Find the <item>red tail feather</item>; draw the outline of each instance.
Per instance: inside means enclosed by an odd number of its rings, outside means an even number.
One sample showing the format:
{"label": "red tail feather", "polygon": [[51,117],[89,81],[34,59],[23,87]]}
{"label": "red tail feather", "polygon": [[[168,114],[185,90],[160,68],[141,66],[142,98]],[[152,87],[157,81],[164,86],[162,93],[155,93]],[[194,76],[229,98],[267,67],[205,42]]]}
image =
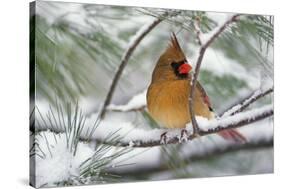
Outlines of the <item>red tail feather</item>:
{"label": "red tail feather", "polygon": [[218,133],[221,136],[225,139],[235,141],[233,142],[243,143],[247,142],[247,140],[242,134],[237,131],[233,129],[227,129],[229,130],[225,130]]}

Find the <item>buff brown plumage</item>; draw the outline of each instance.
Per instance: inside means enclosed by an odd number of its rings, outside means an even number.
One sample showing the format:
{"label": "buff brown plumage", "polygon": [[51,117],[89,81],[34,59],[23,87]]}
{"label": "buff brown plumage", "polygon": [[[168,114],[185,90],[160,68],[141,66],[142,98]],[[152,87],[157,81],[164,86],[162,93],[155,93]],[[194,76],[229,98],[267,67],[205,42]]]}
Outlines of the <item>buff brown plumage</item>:
{"label": "buff brown plumage", "polygon": [[[148,110],[151,116],[161,127],[170,128],[185,128],[187,123],[191,122],[188,104],[188,100],[191,89],[191,70],[192,68],[184,54],[175,35],[173,33],[168,47],[158,60],[152,74],[151,82],[148,88],[147,97],[147,104]],[[211,120],[214,116],[209,99],[203,87],[197,81],[194,100],[194,111],[195,115],[204,117]],[[241,141],[246,140],[242,135],[235,130],[232,129],[219,133],[219,134],[225,138]]]}

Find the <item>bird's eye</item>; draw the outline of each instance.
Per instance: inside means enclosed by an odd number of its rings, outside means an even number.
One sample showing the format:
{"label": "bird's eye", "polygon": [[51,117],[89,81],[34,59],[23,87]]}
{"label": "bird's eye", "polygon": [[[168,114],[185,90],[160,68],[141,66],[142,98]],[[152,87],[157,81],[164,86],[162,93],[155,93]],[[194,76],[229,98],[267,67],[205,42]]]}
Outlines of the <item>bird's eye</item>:
{"label": "bird's eye", "polygon": [[174,69],[178,67],[178,64],[174,62],[171,63],[172,68],[174,68]]}

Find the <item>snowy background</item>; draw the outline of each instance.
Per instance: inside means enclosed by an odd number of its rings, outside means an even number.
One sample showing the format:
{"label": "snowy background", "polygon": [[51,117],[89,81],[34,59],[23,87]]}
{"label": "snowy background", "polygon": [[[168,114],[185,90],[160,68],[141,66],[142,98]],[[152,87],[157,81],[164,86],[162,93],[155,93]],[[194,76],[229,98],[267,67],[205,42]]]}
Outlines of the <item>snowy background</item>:
{"label": "snowy background", "polygon": [[[126,111],[133,108],[137,109],[145,104],[146,89],[150,81],[152,71],[157,60],[167,46],[171,32],[175,32],[190,62],[194,64],[197,58],[199,49],[193,25],[195,18],[200,17],[203,36],[207,38],[211,31],[226,20],[230,14],[207,12],[168,10],[170,13],[179,12],[178,16],[170,17],[161,23],[147,35],[136,49],[121,77],[105,120],[97,121],[99,111],[124,52],[132,38],[141,28],[165,11],[161,9],[150,9],[68,3],[51,3],[39,1],[36,5],[36,26],[31,30],[35,33],[36,81],[36,94],[35,101],[36,107],[31,117],[36,119],[35,126],[37,132],[30,134],[36,141],[31,146],[31,158],[35,159],[36,186],[57,186],[143,180],[153,180],[246,174],[269,173],[273,172],[273,128],[272,119],[264,120],[238,129],[248,138],[248,144],[241,145],[228,142],[215,135],[205,136],[185,144],[146,148],[120,148],[99,144],[100,140],[83,140],[93,130],[92,138],[115,140],[151,136],[159,137],[161,133],[150,120],[145,109],[140,111]],[[272,17],[266,16],[244,15],[240,22],[225,31],[206,52],[199,78],[209,95],[215,110],[219,113],[251,92],[273,84],[273,32]],[[265,104],[272,104],[272,97],[267,96],[250,107],[259,107]],[[77,131],[78,125],[83,126],[82,131]],[[79,110],[75,110],[77,101],[79,105]],[[75,121],[69,123],[68,118]],[[53,132],[64,130],[68,132]]]}

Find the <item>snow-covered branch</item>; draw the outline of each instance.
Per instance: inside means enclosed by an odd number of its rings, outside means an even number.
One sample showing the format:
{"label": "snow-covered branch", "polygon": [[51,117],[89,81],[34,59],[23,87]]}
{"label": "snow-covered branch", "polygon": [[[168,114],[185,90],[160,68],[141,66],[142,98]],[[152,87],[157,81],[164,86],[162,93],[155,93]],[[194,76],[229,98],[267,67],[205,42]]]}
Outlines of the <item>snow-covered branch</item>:
{"label": "snow-covered branch", "polygon": [[[201,117],[197,117],[198,123],[198,131],[197,136],[203,136],[218,133],[218,132],[232,128],[236,128],[244,126],[264,119],[273,115],[273,107],[270,105],[268,105],[263,107],[248,111],[239,113],[232,116],[225,117],[220,119],[207,120],[206,118]],[[165,144],[175,144],[180,143],[184,141],[180,136],[181,130],[175,129],[170,130],[158,129],[150,130],[146,131],[137,129],[136,134],[130,133],[130,136],[123,137],[121,140],[113,144],[109,143],[111,145],[121,146],[142,147],[150,147],[157,146]],[[186,128],[189,134],[185,139],[189,140],[193,140],[194,138],[190,128],[191,128],[191,124],[188,124]],[[167,132],[167,139],[165,143],[161,140],[160,136],[163,132]],[[104,143],[108,143],[106,141],[102,141],[102,139],[97,139]]]}
{"label": "snow-covered branch", "polygon": [[113,79],[109,90],[106,96],[101,112],[101,118],[103,119],[105,115],[107,106],[108,106],[111,101],[113,95],[117,84],[125,67],[127,64],[129,59],[133,53],[136,48],[145,36],[162,21],[165,19],[166,15],[166,12],[164,15],[155,19],[150,23],[141,27],[139,31],[131,38],[126,51],[124,53],[122,57],[120,65]]}
{"label": "snow-covered branch", "polygon": [[211,44],[227,27],[229,25],[233,22],[236,21],[239,14],[235,14],[228,19],[220,26],[219,26],[214,30],[213,30],[212,34],[201,47],[199,52],[199,56],[196,63],[195,71],[192,78],[192,83],[191,90],[189,98],[189,110],[192,123],[194,136],[198,135],[199,131],[198,123],[197,122],[195,118],[194,107],[194,100],[195,90],[200,69],[203,58],[206,50]]}
{"label": "snow-covered branch", "polygon": [[235,105],[229,108],[223,113],[222,113],[221,117],[233,115],[237,113],[241,112],[247,108],[250,105],[261,98],[273,92],[273,87],[271,87],[265,90],[257,89],[259,90],[257,90],[247,97],[241,100],[240,102],[236,103],[235,104]]}
{"label": "snow-covered branch", "polygon": [[[177,144],[189,140],[193,140],[192,130],[191,122],[186,127],[188,134],[186,137],[182,138],[180,129],[141,129],[137,128],[131,123],[127,121],[120,121],[120,119],[115,119],[113,118],[102,120],[92,133],[94,120],[99,116],[94,115],[90,118],[89,118],[79,133],[79,139],[88,141],[90,140],[112,145],[117,146],[146,147],[151,147],[166,144]],[[202,136],[217,133],[227,129],[241,127],[258,121],[264,119],[273,115],[273,108],[271,104],[263,107],[235,114],[236,115],[223,117],[219,119],[208,120],[202,117],[197,117],[199,127],[198,136]],[[49,122],[43,120],[43,116],[39,116],[36,120],[35,127],[36,132],[47,130],[50,130],[58,133],[65,132],[65,128],[64,124],[55,124],[57,119],[61,123],[67,123],[68,117],[57,117],[55,113],[53,119],[51,117]],[[113,134],[118,136],[119,139],[114,142],[111,141],[107,141],[108,136]],[[166,142],[161,141],[161,135],[165,132],[167,132]]]}
{"label": "snow-covered branch", "polygon": [[135,111],[139,111],[143,110],[146,106],[146,95],[147,91],[146,90],[134,96],[129,100],[127,104],[121,105],[116,105],[112,104],[108,105],[107,110],[111,111],[124,112]]}
{"label": "snow-covered branch", "polygon": [[199,45],[202,46],[202,38],[201,40],[202,36],[202,33],[200,27],[200,19],[198,16],[193,23],[194,27],[197,40]]}

